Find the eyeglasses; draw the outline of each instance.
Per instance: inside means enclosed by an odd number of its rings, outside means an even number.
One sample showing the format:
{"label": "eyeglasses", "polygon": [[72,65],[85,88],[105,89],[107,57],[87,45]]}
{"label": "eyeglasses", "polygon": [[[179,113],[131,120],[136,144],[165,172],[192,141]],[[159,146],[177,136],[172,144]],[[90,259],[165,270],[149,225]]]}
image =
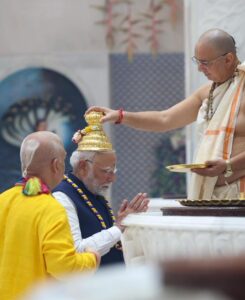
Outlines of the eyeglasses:
{"label": "eyeglasses", "polygon": [[203,65],[203,66],[207,67],[209,66],[217,60],[224,56],[228,54],[230,52],[226,52],[228,53],[225,53],[211,60],[201,60],[197,58],[194,56],[191,58],[193,62],[199,66],[199,65]]}
{"label": "eyeglasses", "polygon": [[[118,170],[116,167],[116,166],[114,167],[109,167],[103,168],[99,168],[101,172],[105,174],[106,175],[115,175]],[[93,164],[94,162],[95,161],[89,160],[84,160],[86,161]]]}

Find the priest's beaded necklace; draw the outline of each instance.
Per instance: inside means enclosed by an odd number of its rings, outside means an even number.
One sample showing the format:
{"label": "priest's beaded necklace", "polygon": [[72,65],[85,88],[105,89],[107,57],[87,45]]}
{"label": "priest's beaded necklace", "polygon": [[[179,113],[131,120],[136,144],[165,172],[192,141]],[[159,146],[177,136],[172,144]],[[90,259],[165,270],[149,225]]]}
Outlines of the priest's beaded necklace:
{"label": "priest's beaded necklace", "polygon": [[[209,121],[212,119],[214,113],[213,108],[213,93],[216,87],[217,87],[221,84],[214,82],[213,82],[209,92],[208,98],[207,107],[205,118],[208,122]],[[231,78],[230,78],[226,81],[229,81],[228,88],[232,82],[233,82],[236,75],[238,75],[239,72],[237,68],[236,68]],[[240,62],[237,63],[240,64]]]}

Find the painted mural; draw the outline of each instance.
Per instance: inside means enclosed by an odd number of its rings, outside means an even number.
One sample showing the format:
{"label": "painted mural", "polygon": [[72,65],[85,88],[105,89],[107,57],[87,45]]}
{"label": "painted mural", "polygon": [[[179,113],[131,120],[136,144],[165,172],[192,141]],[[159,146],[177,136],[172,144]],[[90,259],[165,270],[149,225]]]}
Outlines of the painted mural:
{"label": "painted mural", "polygon": [[[75,84],[65,76],[55,71],[45,68],[28,68],[19,70],[3,79],[0,83],[0,155],[1,159],[0,178],[1,181],[0,192],[11,186],[21,177],[20,169],[19,150],[22,141],[25,136],[32,132],[42,130],[48,130],[56,133],[62,138],[69,158],[69,156],[76,146],[70,142],[73,134],[78,128],[82,128],[87,125],[83,119],[83,115],[87,108],[86,100],[81,92]],[[65,165],[69,166],[68,161]]]}

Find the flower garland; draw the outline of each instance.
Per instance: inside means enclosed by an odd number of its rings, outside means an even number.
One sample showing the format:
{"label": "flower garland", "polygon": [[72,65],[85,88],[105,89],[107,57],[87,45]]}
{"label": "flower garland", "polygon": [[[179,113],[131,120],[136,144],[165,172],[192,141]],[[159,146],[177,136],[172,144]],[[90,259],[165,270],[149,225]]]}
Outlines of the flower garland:
{"label": "flower garland", "polygon": [[22,186],[23,188],[22,192],[23,192],[24,195],[29,196],[34,196],[40,194],[44,194],[42,193],[48,194],[50,193],[49,189],[46,184],[45,184],[37,177],[25,177],[15,184],[15,186]]}
{"label": "flower garland", "polygon": [[78,143],[82,140],[83,136],[84,136],[88,133],[89,133],[93,131],[99,131],[101,130],[101,126],[97,125],[90,125],[81,130],[79,130],[73,135],[72,140],[73,142],[77,144]]}
{"label": "flower garland", "polygon": [[[88,206],[91,210],[96,216],[100,222],[101,225],[103,229],[107,229],[107,227],[105,223],[103,218],[96,208],[94,207],[92,203],[84,193],[80,187],[79,189],[79,186],[71,180],[68,176],[64,175],[65,180],[75,188],[76,190]],[[113,221],[113,226],[115,223],[115,217],[111,208],[107,200],[105,199],[108,210],[111,217]]]}
{"label": "flower garland", "polygon": [[[81,188],[68,177],[69,176],[64,175],[64,179],[70,184],[71,184],[74,189],[75,187],[75,189],[88,206],[98,219],[103,229],[107,229],[107,227],[105,223],[103,218],[96,208],[94,207],[92,203],[84,193]],[[115,224],[115,217],[111,207],[110,206],[109,202],[105,199],[106,204],[114,226]],[[120,240],[117,244],[116,242],[115,248],[119,250],[122,250],[122,246]]]}

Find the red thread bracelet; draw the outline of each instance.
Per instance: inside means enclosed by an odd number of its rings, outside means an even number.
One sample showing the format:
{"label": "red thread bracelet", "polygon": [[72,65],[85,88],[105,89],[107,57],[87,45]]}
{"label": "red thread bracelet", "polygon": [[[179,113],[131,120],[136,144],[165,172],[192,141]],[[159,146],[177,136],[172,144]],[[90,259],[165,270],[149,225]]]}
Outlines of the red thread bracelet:
{"label": "red thread bracelet", "polygon": [[121,107],[118,111],[119,115],[117,121],[116,120],[115,124],[121,124],[124,116],[124,111]]}

